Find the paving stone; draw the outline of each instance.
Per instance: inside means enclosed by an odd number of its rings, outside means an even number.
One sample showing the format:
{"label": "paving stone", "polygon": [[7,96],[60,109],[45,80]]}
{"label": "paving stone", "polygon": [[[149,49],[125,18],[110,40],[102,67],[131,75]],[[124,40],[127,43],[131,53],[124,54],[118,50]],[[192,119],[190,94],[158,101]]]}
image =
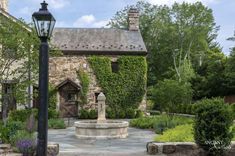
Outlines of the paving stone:
{"label": "paving stone", "polygon": [[11,147],[11,145],[9,144],[0,144],[0,149],[6,150],[4,149],[10,149]]}
{"label": "paving stone", "polygon": [[59,144],[57,143],[49,143],[47,147],[47,155],[50,156],[55,156],[59,154]]}
{"label": "paving stone", "polygon": [[88,139],[89,140],[80,139],[76,138],[75,133],[75,128],[73,127],[69,127],[69,128],[62,130],[49,130],[48,135],[49,142],[52,142],[60,144],[59,145],[60,150],[59,154],[60,156],[65,155],[65,156],[69,155],[77,156],[75,155],[84,156],[117,156],[146,156],[148,155],[146,151],[146,144],[151,141],[153,140],[154,136],[156,136],[157,135],[153,132],[148,130],[143,130],[139,129],[131,128],[128,129],[129,136],[125,139],[108,139],[104,140]]}
{"label": "paving stone", "polygon": [[147,153],[151,155],[154,155],[158,153],[158,145],[155,144],[151,142],[147,144]]}
{"label": "paving stone", "polygon": [[166,154],[171,154],[175,152],[176,150],[176,146],[174,145],[163,145],[163,153]]}

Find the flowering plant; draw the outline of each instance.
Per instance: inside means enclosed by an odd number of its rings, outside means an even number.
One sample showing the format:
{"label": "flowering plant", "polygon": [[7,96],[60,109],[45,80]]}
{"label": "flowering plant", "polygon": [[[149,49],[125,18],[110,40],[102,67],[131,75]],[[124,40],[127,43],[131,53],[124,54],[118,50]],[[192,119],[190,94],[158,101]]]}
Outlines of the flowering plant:
{"label": "flowering plant", "polygon": [[25,153],[26,153],[30,154],[35,152],[36,148],[36,141],[33,139],[22,139],[18,141],[17,140],[16,146],[19,150],[20,152],[24,154]]}

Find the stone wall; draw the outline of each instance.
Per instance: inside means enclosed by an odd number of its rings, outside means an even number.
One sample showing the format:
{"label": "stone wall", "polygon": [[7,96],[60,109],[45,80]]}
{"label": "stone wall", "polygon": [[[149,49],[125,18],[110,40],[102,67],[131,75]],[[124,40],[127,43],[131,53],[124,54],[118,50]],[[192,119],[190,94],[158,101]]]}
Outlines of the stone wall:
{"label": "stone wall", "polygon": [[[195,143],[191,142],[169,142],[165,143],[149,142],[146,147],[147,149],[147,153],[150,155],[159,155],[164,156],[162,155],[169,156],[207,156],[208,154],[207,152],[197,146]],[[228,149],[225,154],[225,156],[234,156],[235,154],[235,142],[232,142],[232,143]]]}
{"label": "stone wall", "polygon": [[[98,85],[95,74],[89,65],[88,61],[86,56],[65,56],[61,57],[53,57],[49,59],[49,82],[55,86],[57,86],[61,83],[67,79],[69,79],[76,83],[76,84],[80,85],[80,80],[78,79],[77,70],[82,69],[88,74],[90,81],[88,92],[88,104],[83,107],[90,109],[93,109],[97,107],[95,101],[95,93],[100,93],[102,90],[100,86]],[[146,94],[142,102],[141,101],[140,108],[141,110],[145,110],[146,106]],[[112,61],[116,61],[118,57],[116,56],[108,56],[110,57]],[[59,100],[59,98],[56,99]]]}
{"label": "stone wall", "polygon": [[63,56],[65,57],[53,57],[49,59],[49,82],[55,86],[59,85],[61,83],[67,79],[69,79],[76,83],[76,84],[80,85],[80,81],[78,78],[78,77],[77,73],[79,69],[82,69],[88,74],[90,81],[88,92],[88,105],[85,105],[85,107],[92,108],[96,107],[95,100],[95,93],[98,92],[98,94],[101,90],[97,83],[96,78],[93,72],[88,63],[87,58],[86,56],[77,56],[69,57]]}

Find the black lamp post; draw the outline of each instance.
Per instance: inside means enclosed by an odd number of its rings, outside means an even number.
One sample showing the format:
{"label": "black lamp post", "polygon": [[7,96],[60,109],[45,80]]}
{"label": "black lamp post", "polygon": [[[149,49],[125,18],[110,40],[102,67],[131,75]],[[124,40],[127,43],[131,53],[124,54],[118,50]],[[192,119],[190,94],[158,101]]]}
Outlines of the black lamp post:
{"label": "black lamp post", "polygon": [[33,13],[32,17],[34,22],[37,33],[41,41],[40,49],[39,62],[39,102],[38,123],[38,135],[37,152],[37,156],[46,156],[47,154],[47,141],[48,119],[48,58],[48,52],[49,48],[47,40],[51,37],[53,31],[56,20],[48,10],[47,7],[48,4],[44,1],[40,5],[42,5],[38,12]]}

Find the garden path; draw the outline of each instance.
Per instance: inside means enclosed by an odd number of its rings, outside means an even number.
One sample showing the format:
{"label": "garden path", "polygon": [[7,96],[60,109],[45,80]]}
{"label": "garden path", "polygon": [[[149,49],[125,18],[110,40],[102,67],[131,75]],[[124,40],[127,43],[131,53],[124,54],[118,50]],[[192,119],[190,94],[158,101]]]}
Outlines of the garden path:
{"label": "garden path", "polygon": [[60,156],[147,156],[146,151],[146,146],[147,142],[152,141],[155,134],[154,132],[148,130],[144,130],[133,128],[129,128],[128,131],[129,135],[128,138],[124,139],[117,139],[109,140],[111,139],[101,140],[85,140],[77,139],[75,135],[75,128],[73,127],[69,127],[69,128],[61,130],[49,130],[48,138],[50,143],[51,142],[59,143],[60,147]]}

